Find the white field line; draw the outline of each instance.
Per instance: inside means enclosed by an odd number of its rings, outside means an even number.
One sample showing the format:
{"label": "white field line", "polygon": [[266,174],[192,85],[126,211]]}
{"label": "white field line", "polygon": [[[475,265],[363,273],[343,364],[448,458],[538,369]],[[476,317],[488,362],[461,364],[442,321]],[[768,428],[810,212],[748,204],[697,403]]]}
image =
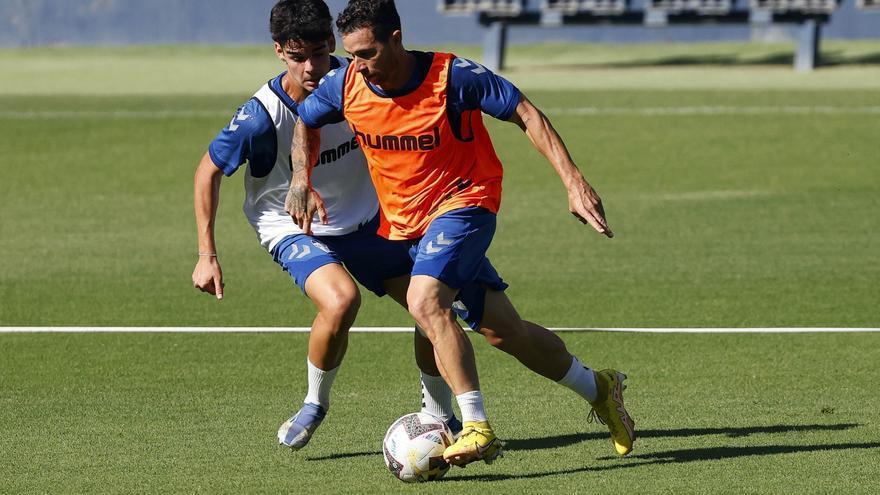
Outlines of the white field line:
{"label": "white field line", "polygon": [[[21,333],[309,333],[310,327],[65,327],[0,327],[0,334]],[[853,333],[880,332],[880,328],[820,327],[730,328],[590,328],[566,327],[550,329],[559,332],[616,332],[639,333],[704,333],[708,334],[723,333]],[[350,331],[356,333],[409,333],[414,331],[413,327],[353,327]]]}
{"label": "white field line", "polygon": [[46,110],[22,111],[6,110],[0,111],[0,118],[28,120],[53,119],[75,119],[98,118],[121,119],[154,119],[208,117],[228,117],[234,115],[235,111],[231,109],[227,111],[211,110],[145,110],[141,111],[117,110]]}
{"label": "white field line", "polygon": [[610,107],[589,107],[547,108],[542,110],[546,113],[560,115],[604,116],[615,115],[651,116],[698,115],[799,115],[820,114],[824,115],[833,114],[880,114],[880,106],[852,107],[834,106],[695,106],[682,106],[678,107],[646,107],[640,108],[624,107],[620,108]]}
{"label": "white field line", "polygon": [[[636,116],[751,115],[867,115],[880,114],[880,106],[851,107],[846,106],[680,106],[678,107],[645,107],[641,108],[623,107],[587,107],[543,108],[544,113],[555,115],[598,116],[627,115]],[[235,113],[231,110],[111,110],[4,110],[0,111],[0,118],[9,119],[72,119],[95,118],[122,119],[152,119],[210,117],[228,117]]]}

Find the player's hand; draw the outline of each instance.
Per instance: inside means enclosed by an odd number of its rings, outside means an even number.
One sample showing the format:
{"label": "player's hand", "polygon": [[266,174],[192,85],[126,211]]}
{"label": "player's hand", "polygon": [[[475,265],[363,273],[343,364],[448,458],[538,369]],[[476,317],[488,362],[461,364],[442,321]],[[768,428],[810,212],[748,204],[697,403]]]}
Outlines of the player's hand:
{"label": "player's hand", "polygon": [[291,185],[285,200],[285,211],[290,215],[302,231],[307,235],[312,235],[311,224],[315,214],[317,213],[321,222],[324,224],[328,223],[328,217],[324,203],[319,194],[314,190],[307,186],[297,185]]}
{"label": "player's hand", "polygon": [[200,256],[197,264],[192,275],[193,287],[213,295],[219,300],[223,300],[223,294],[224,284],[222,278],[222,271],[220,265],[215,256]]}
{"label": "player's hand", "polygon": [[569,188],[569,208],[571,213],[583,223],[591,226],[598,232],[610,238],[614,236],[613,232],[608,225],[601,199],[596,192],[586,180],[581,177],[573,187]]}

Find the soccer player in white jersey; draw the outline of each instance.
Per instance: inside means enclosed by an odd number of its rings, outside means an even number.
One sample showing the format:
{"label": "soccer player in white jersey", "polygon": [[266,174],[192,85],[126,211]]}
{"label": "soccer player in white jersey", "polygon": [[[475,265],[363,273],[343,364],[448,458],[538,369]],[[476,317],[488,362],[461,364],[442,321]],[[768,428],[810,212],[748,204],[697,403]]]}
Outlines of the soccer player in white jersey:
{"label": "soccer player in white jersey", "polygon": [[[381,296],[385,290],[384,282],[409,273],[409,263],[405,252],[376,236],[378,204],[359,145],[345,122],[322,131],[324,141],[316,171],[315,188],[323,198],[328,214],[311,225],[313,236],[306,236],[283,209],[291,175],[289,157],[293,125],[297,119],[297,105],[314,89],[329,70],[346,62],[329,54],[335,49],[330,12],[322,0],[289,0],[276,3],[269,19],[276,55],[286,64],[286,70],[261,87],[238,111],[210,145],[195,173],[195,209],[198,231],[199,259],[191,278],[195,287],[222,299],[224,286],[214,238],[214,223],[219,197],[221,175],[231,175],[246,162],[244,214],[255,230],[261,244],[313,302],[318,310],[310,332],[308,355],[308,390],[302,409],[282,426],[278,440],[296,449],[305,445],[328,411],[331,386],[347,348],[347,335],[361,303],[358,287],[343,267],[344,261],[363,285]],[[402,281],[405,292],[406,277]]]}
{"label": "soccer player in white jersey", "polygon": [[[329,11],[322,0],[282,0],[275,5],[269,20],[276,54],[288,68],[260,88],[237,112],[209,146],[196,171],[194,202],[198,233],[199,259],[192,275],[193,286],[223,300],[223,278],[215,247],[214,226],[222,175],[231,175],[247,162],[244,176],[246,195],[243,210],[263,246],[315,304],[318,311],[311,328],[308,352],[308,391],[301,409],[279,427],[278,441],[296,450],[305,446],[329,410],[331,387],[347,348],[347,335],[360,306],[360,292],[346,269],[365,287],[379,296],[387,293],[404,306],[412,263],[406,249],[377,235],[378,203],[358,141],[345,122],[321,131],[326,141],[317,155],[314,188],[323,198],[327,214],[310,225],[310,235],[304,235],[283,207],[291,176],[289,154],[298,105],[313,90],[328,70],[342,67],[348,60],[331,56],[335,43]],[[452,411],[450,390],[437,368],[430,343],[416,332],[417,362],[421,371],[424,410],[443,419],[455,433],[463,427]],[[460,312],[463,319],[475,326],[476,312]],[[481,289],[476,287],[470,293],[481,299]],[[468,305],[477,308],[480,304],[464,298]]]}

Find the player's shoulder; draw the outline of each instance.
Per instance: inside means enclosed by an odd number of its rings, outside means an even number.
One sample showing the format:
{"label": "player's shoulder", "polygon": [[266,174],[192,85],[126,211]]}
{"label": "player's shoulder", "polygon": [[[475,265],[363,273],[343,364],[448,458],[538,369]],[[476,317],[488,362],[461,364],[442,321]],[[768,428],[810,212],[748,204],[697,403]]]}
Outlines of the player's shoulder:
{"label": "player's shoulder", "polygon": [[471,80],[482,77],[495,75],[493,72],[481,64],[470,59],[469,59],[451,54],[451,68],[450,72],[453,78]]}
{"label": "player's shoulder", "polygon": [[264,105],[260,100],[258,96],[259,92],[239,106],[235,111],[231,119],[224,129],[225,133],[245,137],[262,134],[274,129],[274,124]]}
{"label": "player's shoulder", "polygon": [[340,84],[344,80],[346,72],[352,60],[344,57],[332,55],[330,62],[330,69],[326,75],[320,80],[319,85],[323,85],[328,82],[332,85]]}

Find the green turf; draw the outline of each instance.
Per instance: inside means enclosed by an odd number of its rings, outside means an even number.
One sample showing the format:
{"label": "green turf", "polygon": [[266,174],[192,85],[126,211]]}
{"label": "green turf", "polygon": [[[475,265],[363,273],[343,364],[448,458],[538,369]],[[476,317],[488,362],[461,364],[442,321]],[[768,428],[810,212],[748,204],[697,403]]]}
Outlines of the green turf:
{"label": "green turf", "polygon": [[[524,317],[552,326],[879,326],[880,156],[877,145],[880,69],[870,63],[877,44],[831,45],[838,65],[807,75],[795,74],[781,57],[791,47],[578,47],[545,49],[513,49],[509,74],[550,117],[603,198],[616,239],[602,239],[571,218],[559,179],[513,125],[488,121],[505,168],[505,197],[490,255],[511,287],[508,292]],[[313,307],[261,248],[241,212],[241,176],[224,180],[217,233],[228,296],[221,304],[190,287],[196,249],[191,175],[207,144],[245,98],[280,68],[269,50],[250,48],[0,50],[0,325],[308,326]],[[0,335],[0,492],[250,492],[309,491],[362,493],[406,490],[383,470],[377,444],[390,420],[417,407],[417,388],[406,335],[355,335],[334,395],[333,415],[307,452],[292,454],[273,447],[273,431],[304,392],[304,335]],[[564,334],[567,344],[593,366],[622,366],[632,377],[628,400],[644,435],[633,458],[615,460],[601,429],[584,424],[586,414],[574,398],[478,343],[478,359],[491,412],[511,451],[499,464],[454,471],[447,482],[419,488],[430,491],[643,493],[738,492],[871,492],[878,474],[877,338],[873,335],[705,336]],[[366,295],[356,325],[406,326],[411,320],[391,302]],[[663,108],[716,109],[706,114],[637,113]],[[831,109],[827,112],[786,112],[793,107]]]}
{"label": "green turf", "polygon": [[[877,326],[880,237],[878,148],[875,139],[880,131],[877,114],[762,114],[734,115],[551,115],[576,159],[603,196],[616,238],[608,241],[581,226],[568,214],[564,192],[555,174],[513,125],[489,122],[506,169],[505,195],[491,256],[511,286],[510,294],[524,315],[553,326]],[[243,97],[90,97],[44,98],[0,97],[0,125],[2,157],[0,257],[0,325],[309,325],[313,309],[258,245],[240,210],[242,188],[239,176],[224,180],[217,232],[219,253],[227,283],[226,300],[219,304],[188,286],[196,249],[191,199],[193,169],[208,143]],[[540,106],[560,109],[573,106],[622,108],[816,106],[863,108],[880,106],[880,91],[696,91],[666,92],[627,91],[529,92]],[[390,302],[367,296],[358,325],[408,325],[408,317]],[[162,116],[161,110],[207,112],[207,116]],[[110,118],[97,117],[106,110],[134,112]]]}
{"label": "green turf", "polygon": [[348,355],[335,384],[331,414],[305,450],[295,453],[275,445],[274,432],[304,392],[302,365],[306,335],[3,335],[2,390],[0,413],[0,492],[9,493],[563,493],[875,493],[880,455],[880,402],[874,388],[880,377],[876,364],[880,335],[636,335],[563,333],[571,350],[600,365],[626,366],[630,377],[626,400],[642,435],[631,458],[617,459],[603,427],[587,423],[584,403],[571,393],[529,373],[482,342],[475,342],[484,390],[497,432],[507,441],[507,455],[491,466],[477,465],[451,471],[444,482],[409,487],[397,481],[385,470],[379,450],[384,431],[395,418],[419,407],[418,383],[407,335],[353,335]]}
{"label": "green turf", "polygon": [[[826,88],[849,89],[875,89],[880,86],[880,41],[850,42],[824,41],[820,56],[828,63],[823,69],[806,75],[791,70],[795,44],[729,43],[686,44],[586,44],[510,45],[507,76],[523,88],[581,89],[744,89],[761,90],[774,88],[797,89]],[[0,49],[0,94],[34,96],[66,94],[83,95],[149,95],[166,96],[170,93],[208,95],[252,95],[254,81],[265,81],[283,69],[270,46],[217,46],[43,47],[25,49]],[[480,47],[451,45],[442,47],[419,47],[425,49],[444,49],[479,61],[482,55]]]}

